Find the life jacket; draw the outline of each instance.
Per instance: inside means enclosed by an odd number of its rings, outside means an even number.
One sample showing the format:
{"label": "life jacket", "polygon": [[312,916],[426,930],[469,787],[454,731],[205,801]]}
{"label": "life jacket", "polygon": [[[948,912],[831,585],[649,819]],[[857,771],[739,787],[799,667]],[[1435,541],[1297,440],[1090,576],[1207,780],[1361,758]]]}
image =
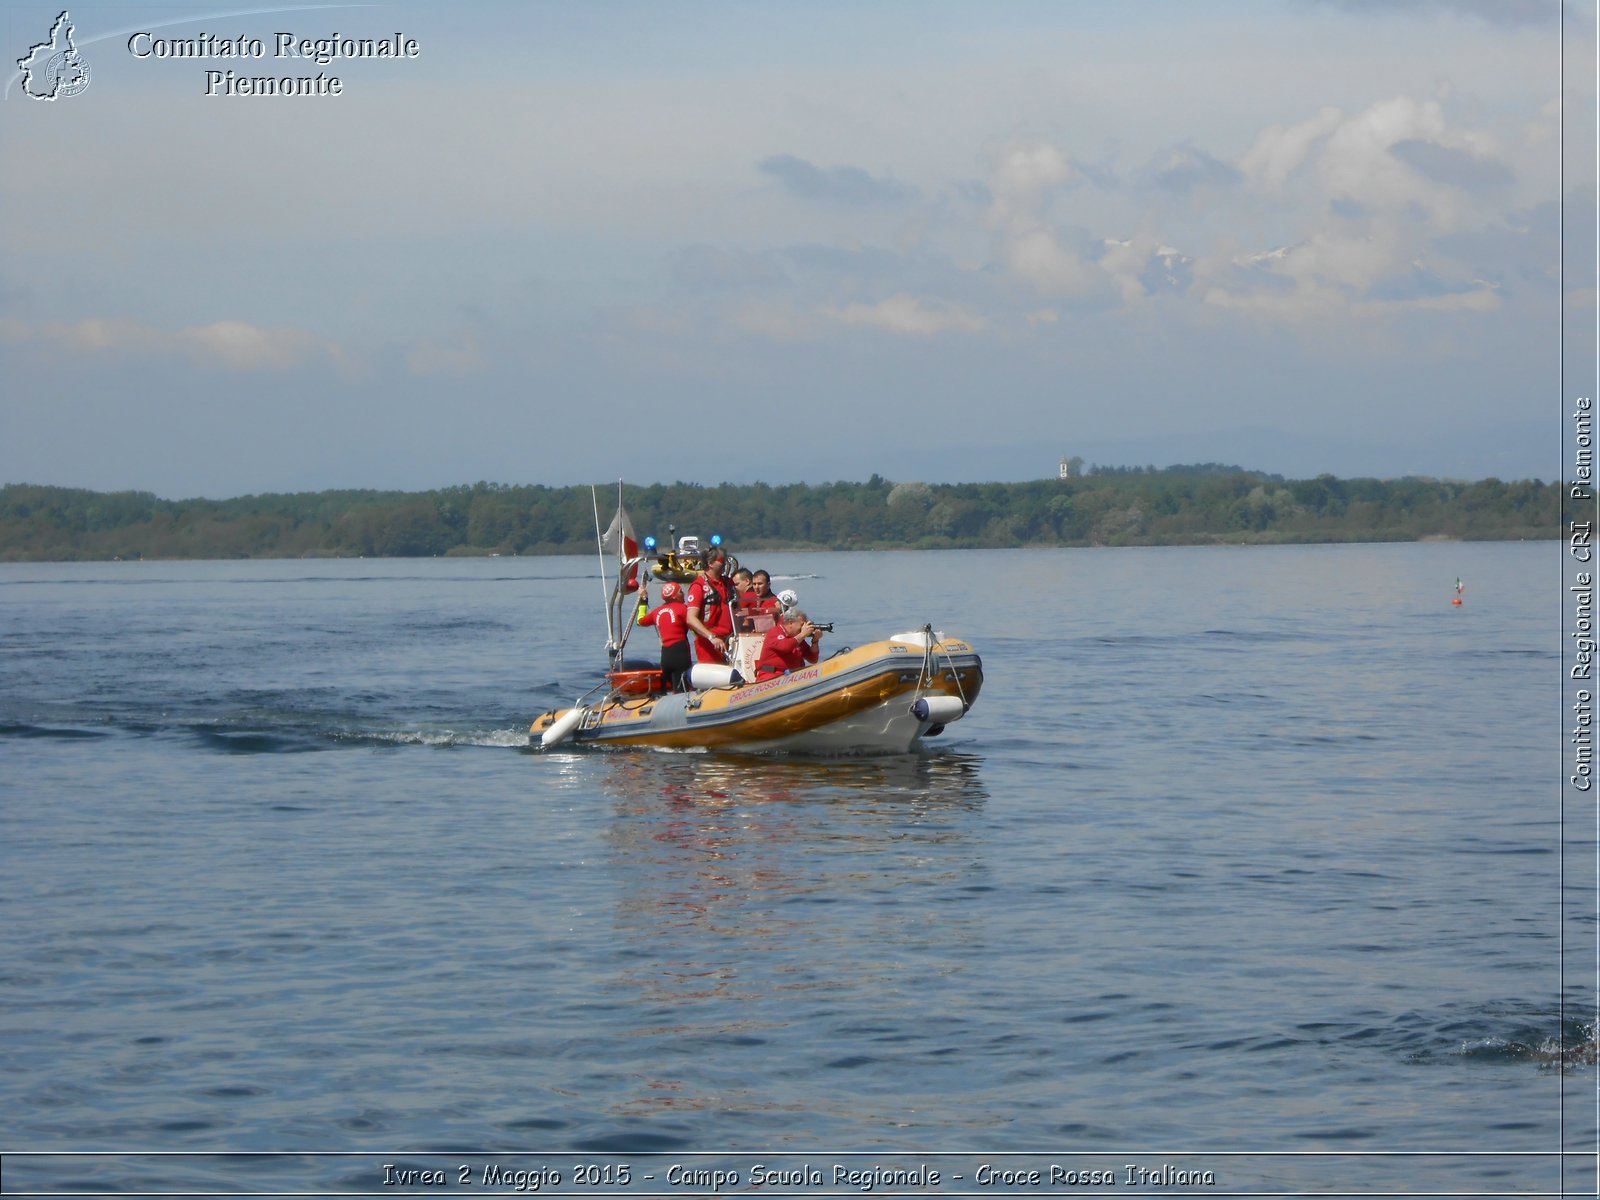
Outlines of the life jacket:
{"label": "life jacket", "polygon": [[731,582],[725,579],[716,582],[711,576],[703,574],[691,585],[690,598],[694,599],[695,591],[699,592],[697,614],[701,622],[714,633],[723,636],[731,633],[734,627],[731,609],[737,605]]}

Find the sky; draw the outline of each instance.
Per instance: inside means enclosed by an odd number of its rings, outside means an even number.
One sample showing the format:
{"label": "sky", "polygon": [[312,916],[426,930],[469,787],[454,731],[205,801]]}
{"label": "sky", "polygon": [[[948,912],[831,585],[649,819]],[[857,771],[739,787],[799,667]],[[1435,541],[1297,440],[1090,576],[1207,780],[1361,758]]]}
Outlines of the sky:
{"label": "sky", "polygon": [[[85,3],[66,10],[77,74],[48,67],[68,37],[55,4],[13,0],[0,13],[9,67],[0,124],[0,482],[146,490],[170,498],[367,487],[416,490],[467,483],[909,481],[1044,479],[1069,455],[1105,466],[1222,462],[1294,477],[1560,478],[1566,412],[1595,375],[1596,0],[794,0],[269,5]],[[276,55],[280,36],[415,43],[415,55],[332,59]],[[338,95],[239,95],[238,78],[339,78]],[[251,38],[260,57],[221,54]]]}

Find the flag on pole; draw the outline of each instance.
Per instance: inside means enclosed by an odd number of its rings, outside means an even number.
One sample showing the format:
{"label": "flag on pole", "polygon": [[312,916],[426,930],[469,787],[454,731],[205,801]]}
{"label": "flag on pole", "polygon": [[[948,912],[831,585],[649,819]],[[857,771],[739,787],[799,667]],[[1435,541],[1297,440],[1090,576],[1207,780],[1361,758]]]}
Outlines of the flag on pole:
{"label": "flag on pole", "polygon": [[639,545],[632,523],[625,510],[619,503],[618,511],[602,537],[602,546],[608,552],[616,555],[624,566],[623,587],[625,591],[632,592],[638,589],[638,569]]}

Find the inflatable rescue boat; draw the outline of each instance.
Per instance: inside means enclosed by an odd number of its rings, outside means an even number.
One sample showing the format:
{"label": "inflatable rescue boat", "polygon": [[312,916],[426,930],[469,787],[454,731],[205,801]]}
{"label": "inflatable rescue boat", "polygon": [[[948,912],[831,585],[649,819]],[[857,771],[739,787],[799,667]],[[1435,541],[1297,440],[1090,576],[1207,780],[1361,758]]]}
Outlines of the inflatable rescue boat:
{"label": "inflatable rescue boat", "polygon": [[926,629],[851,648],[796,671],[759,682],[745,682],[737,668],[698,665],[691,674],[697,687],[687,692],[665,692],[659,670],[629,669],[610,672],[591,700],[581,699],[570,708],[543,714],[532,723],[529,743],[544,749],[565,744],[702,748],[755,753],[775,751],[835,755],[905,752],[964,716],[978,696],[983,680],[981,659],[969,643]]}
{"label": "inflatable rescue boat", "polygon": [[600,541],[603,574],[608,550],[616,555],[616,575],[607,608],[609,670],[598,684],[568,707],[541,714],[530,726],[529,744],[539,749],[579,745],[640,746],[837,755],[905,752],[965,715],[982,690],[982,661],[970,643],[934,631],[933,626],[838,651],[816,663],[753,683],[762,638],[758,632],[735,635],[728,664],[696,664],[689,673],[690,690],[670,691],[660,670],[622,657],[652,577],[674,583],[701,564],[698,538],[669,539],[670,552],[657,555],[653,537],[645,541],[643,555],[620,499],[616,516]]}

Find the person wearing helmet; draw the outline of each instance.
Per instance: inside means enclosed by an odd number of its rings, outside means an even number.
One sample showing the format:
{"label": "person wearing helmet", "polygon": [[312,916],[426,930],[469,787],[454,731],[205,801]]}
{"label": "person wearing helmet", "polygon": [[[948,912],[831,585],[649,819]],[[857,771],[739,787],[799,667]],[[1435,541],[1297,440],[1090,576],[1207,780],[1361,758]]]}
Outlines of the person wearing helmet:
{"label": "person wearing helmet", "polygon": [[654,626],[661,640],[661,668],[668,691],[682,690],[683,681],[691,665],[691,657],[688,639],[687,607],[685,603],[682,586],[678,582],[667,581],[661,588],[661,604],[651,611],[640,614],[638,624]]}
{"label": "person wearing helmet", "polygon": [[727,651],[735,628],[733,611],[738,599],[725,573],[727,566],[726,552],[719,547],[712,550],[706,561],[706,567],[690,587],[686,601],[688,627],[695,633],[694,650],[696,662],[721,664],[727,662]]}

